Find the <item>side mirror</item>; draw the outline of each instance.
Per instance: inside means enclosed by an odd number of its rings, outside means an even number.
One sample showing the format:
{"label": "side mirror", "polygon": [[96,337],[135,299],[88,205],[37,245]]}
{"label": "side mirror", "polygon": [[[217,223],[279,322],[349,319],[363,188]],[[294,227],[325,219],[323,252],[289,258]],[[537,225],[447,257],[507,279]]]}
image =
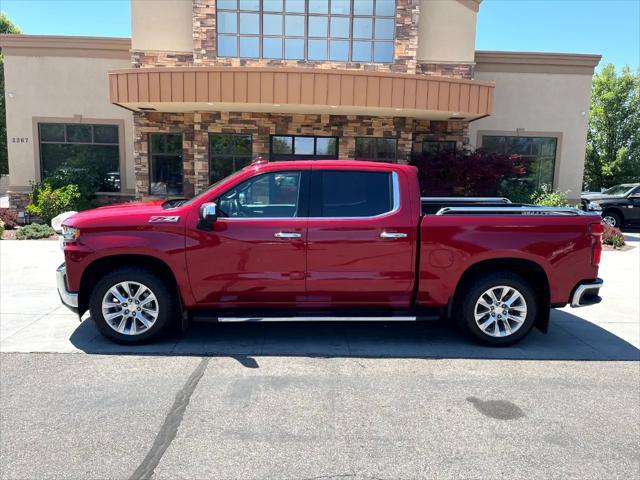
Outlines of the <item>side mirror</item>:
{"label": "side mirror", "polygon": [[200,219],[208,223],[212,223],[216,221],[218,216],[217,211],[217,207],[216,203],[210,202],[201,205],[200,210]]}

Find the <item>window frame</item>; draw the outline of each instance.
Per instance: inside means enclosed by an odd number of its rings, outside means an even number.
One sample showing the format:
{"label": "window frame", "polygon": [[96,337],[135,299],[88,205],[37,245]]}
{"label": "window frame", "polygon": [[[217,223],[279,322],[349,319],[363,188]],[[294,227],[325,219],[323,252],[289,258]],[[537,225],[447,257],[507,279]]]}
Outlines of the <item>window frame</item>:
{"label": "window frame", "polygon": [[552,171],[551,186],[553,189],[557,188],[557,180],[559,176],[559,171],[561,160],[563,136],[562,132],[523,131],[515,130],[506,131],[490,130],[481,130],[477,132],[477,140],[476,142],[477,148],[484,148],[485,137],[511,137],[534,138],[554,138],[556,141],[554,164]]}
{"label": "window frame", "polygon": [[[372,14],[355,14],[354,8],[356,0],[349,0],[349,13],[332,13],[332,0],[327,0],[327,13],[311,12],[309,0],[304,0],[304,12],[286,12],[286,0],[282,0],[282,11],[264,10],[264,3],[260,0],[258,4],[258,10],[245,10],[241,8],[241,2],[236,3],[236,8],[216,8],[216,27],[220,14],[232,13],[236,15],[236,24],[235,33],[223,33],[216,31],[216,56],[220,58],[228,58],[259,59],[283,61],[333,62],[344,63],[366,63],[391,65],[395,63],[395,46],[397,37],[396,16],[376,15],[376,4],[378,0],[372,0]],[[282,15],[281,34],[264,34],[264,15]],[[304,31],[302,35],[288,35],[286,31],[286,16],[298,16],[303,18],[304,24]],[[258,33],[241,33],[241,14],[258,14]],[[316,17],[327,19],[327,36],[309,36],[309,20]],[[240,49],[242,38],[258,38],[258,56],[242,56]],[[331,43],[345,40],[348,44],[347,60],[331,60]],[[348,19],[348,37],[333,37],[331,30],[331,22],[333,18]],[[371,38],[359,37],[354,37],[354,20],[367,19],[371,20]],[[303,41],[303,58],[287,58],[286,51],[286,39]],[[279,39],[281,43],[281,57],[264,57],[264,39]],[[389,38],[376,38],[376,20],[391,20],[393,24],[393,35]],[[325,41],[325,59],[309,59],[309,45],[310,41]],[[370,42],[370,60],[354,60],[354,45],[358,42]],[[220,55],[219,46],[221,37],[230,39],[235,38],[236,55]],[[377,44],[391,46],[391,58],[387,61],[375,61],[376,49]],[[397,0],[395,4],[394,12],[397,11]]]}
{"label": "window frame", "polygon": [[[225,159],[229,158],[232,160],[234,169],[232,173],[234,173],[242,169],[235,169],[235,161],[239,158],[243,158],[248,157],[250,165],[253,158],[253,134],[233,133],[213,132],[209,132],[207,137],[208,159],[208,176],[210,184],[216,183],[211,179],[212,162],[214,155],[211,148],[211,139],[216,136],[243,137],[248,137],[250,144],[251,153],[247,155],[238,155],[234,153],[233,154],[217,155],[217,156]],[[236,146],[235,139],[234,141],[234,150]]]}
{"label": "window frame", "polygon": [[[42,182],[43,178],[42,150],[40,147],[41,143],[50,144],[97,145],[118,147],[118,170],[120,177],[120,189],[112,191],[97,191],[96,194],[103,195],[126,195],[133,194],[134,190],[125,188],[126,164],[125,125],[124,120],[120,119],[90,118],[83,118],[81,123],[76,118],[54,117],[33,117],[32,122],[33,138],[38,140],[33,142],[34,154],[34,169],[35,173],[34,177]],[[40,137],[40,124],[86,125],[97,126],[117,126],[117,143],[91,142],[66,142],[66,126],[65,129],[65,142],[55,141],[47,141],[41,142]],[[92,140],[94,135],[92,127]]]}
{"label": "window frame", "polygon": [[165,151],[166,149],[166,136],[179,136],[181,140],[180,160],[182,168],[182,188],[181,192],[174,194],[165,193],[164,197],[168,198],[173,196],[184,195],[184,136],[182,132],[150,132],[147,139],[148,153],[149,187],[148,186],[149,195],[162,197],[163,195],[155,194],[151,192],[151,188],[153,181],[153,157],[174,157],[179,155],[176,153],[169,153],[165,152],[155,153],[152,150],[152,136],[161,136],[165,137]]}
{"label": "window frame", "polygon": [[[313,170],[311,180],[309,206],[309,220],[326,220],[330,221],[341,220],[369,220],[376,219],[396,214],[401,208],[399,177],[397,172],[384,169],[376,170],[361,170],[360,169],[321,169]],[[392,204],[390,210],[375,215],[367,216],[356,216],[334,217],[314,216],[313,202],[312,198],[322,198],[321,184],[321,180],[323,172],[341,172],[378,173],[376,172],[386,173],[390,176],[391,198]]]}
{"label": "window frame", "polygon": [[[355,136],[355,151],[357,152],[358,147],[357,146],[359,140],[364,139],[369,139],[374,140],[374,158],[358,158],[354,154],[354,160],[365,161],[372,161],[384,163],[389,163],[398,164],[398,137],[371,136]],[[378,159],[378,140],[394,140],[395,142],[394,157],[392,162],[387,159]]]}
{"label": "window frame", "polygon": [[[299,135],[289,134],[272,134],[269,138],[269,160],[274,162],[281,161],[302,161],[306,160],[339,159],[339,141],[340,137],[336,136]],[[273,141],[274,137],[288,137],[292,139],[292,153],[290,154],[273,153]],[[295,138],[314,138],[314,154],[304,154],[296,155],[295,150]],[[336,143],[336,150],[335,155],[317,155],[317,138],[326,139],[335,139]],[[278,157],[288,157],[286,158],[276,158]]]}
{"label": "window frame", "polygon": [[[438,154],[444,151],[448,151],[452,153],[455,153],[457,149],[457,145],[455,140],[432,140],[426,139],[421,142],[421,155],[428,155],[433,152],[426,152],[425,149],[426,144],[439,144],[438,150]],[[446,144],[452,144],[450,151],[443,148]]]}

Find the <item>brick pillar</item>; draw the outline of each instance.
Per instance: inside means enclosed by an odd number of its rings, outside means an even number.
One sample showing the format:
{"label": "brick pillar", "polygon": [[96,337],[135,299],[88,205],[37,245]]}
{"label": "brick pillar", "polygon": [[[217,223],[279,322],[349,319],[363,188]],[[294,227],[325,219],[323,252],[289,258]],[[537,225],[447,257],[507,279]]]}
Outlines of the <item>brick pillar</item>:
{"label": "brick pillar", "polygon": [[193,136],[193,160],[192,164],[193,168],[192,175],[193,187],[193,191],[187,196],[191,196],[200,192],[207,188],[209,184],[208,151],[208,134],[206,126],[203,122],[203,113],[194,113]]}
{"label": "brick pillar", "polygon": [[411,157],[413,145],[414,125],[414,120],[410,118],[395,118],[394,121],[397,133],[398,144],[397,147],[397,162],[403,164],[408,164]]}
{"label": "brick pillar", "polygon": [[183,192],[186,197],[192,197],[195,193],[198,180],[196,175],[195,158],[195,154],[196,142],[194,141],[195,133],[195,113],[186,113],[181,115],[179,114],[169,116],[170,123],[177,126],[180,130],[182,134],[183,146]]}
{"label": "brick pillar", "polygon": [[149,169],[148,144],[147,135],[143,131],[144,125],[147,123],[145,114],[137,112],[133,114],[134,126],[134,168],[136,184],[135,182],[135,192],[136,199],[140,199],[149,194]]}

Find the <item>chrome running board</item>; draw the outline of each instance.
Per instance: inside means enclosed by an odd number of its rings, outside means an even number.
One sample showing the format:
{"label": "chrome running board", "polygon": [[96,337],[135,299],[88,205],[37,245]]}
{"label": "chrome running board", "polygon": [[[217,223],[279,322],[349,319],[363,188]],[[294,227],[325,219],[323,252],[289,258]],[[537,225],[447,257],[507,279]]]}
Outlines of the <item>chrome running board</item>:
{"label": "chrome running board", "polygon": [[249,322],[340,322],[363,321],[417,321],[417,316],[328,316],[293,316],[267,317],[254,316],[250,317],[218,317],[218,322],[226,323]]}

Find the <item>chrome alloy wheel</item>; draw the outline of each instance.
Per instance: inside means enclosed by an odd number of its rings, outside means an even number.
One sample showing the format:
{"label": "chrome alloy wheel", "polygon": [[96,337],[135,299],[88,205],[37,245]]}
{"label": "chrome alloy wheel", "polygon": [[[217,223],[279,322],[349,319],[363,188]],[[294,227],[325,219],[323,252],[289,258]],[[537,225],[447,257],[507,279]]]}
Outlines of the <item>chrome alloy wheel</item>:
{"label": "chrome alloy wheel", "polygon": [[480,296],[475,305],[474,310],[474,314],[475,322],[483,333],[493,337],[506,337],[511,335],[520,329],[525,321],[527,313],[527,305],[523,295],[517,290],[512,287],[506,286],[496,286],[487,290]]}
{"label": "chrome alloy wheel", "polygon": [[607,215],[602,218],[602,220],[603,222],[613,227],[617,227],[617,222],[616,218],[610,215]]}
{"label": "chrome alloy wheel", "polygon": [[120,334],[129,335],[138,335],[144,333],[152,327],[159,315],[159,307],[157,299],[153,292],[145,285],[137,282],[125,281],[113,285],[105,294],[102,301],[102,313],[107,325]]}

